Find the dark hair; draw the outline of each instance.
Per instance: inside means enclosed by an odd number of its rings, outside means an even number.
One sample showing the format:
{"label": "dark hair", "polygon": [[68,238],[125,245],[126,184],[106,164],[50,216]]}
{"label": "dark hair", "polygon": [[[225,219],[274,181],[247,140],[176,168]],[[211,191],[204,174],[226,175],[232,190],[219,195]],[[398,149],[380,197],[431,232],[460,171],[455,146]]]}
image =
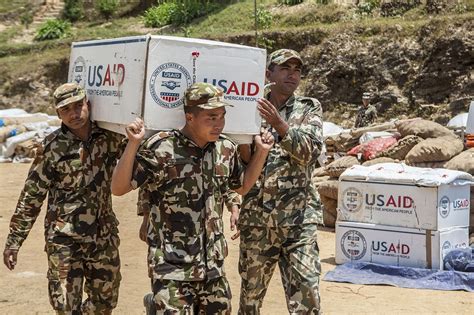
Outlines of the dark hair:
{"label": "dark hair", "polygon": [[188,113],[192,114],[196,116],[203,110],[201,107],[197,106],[184,106],[184,110],[185,114]]}

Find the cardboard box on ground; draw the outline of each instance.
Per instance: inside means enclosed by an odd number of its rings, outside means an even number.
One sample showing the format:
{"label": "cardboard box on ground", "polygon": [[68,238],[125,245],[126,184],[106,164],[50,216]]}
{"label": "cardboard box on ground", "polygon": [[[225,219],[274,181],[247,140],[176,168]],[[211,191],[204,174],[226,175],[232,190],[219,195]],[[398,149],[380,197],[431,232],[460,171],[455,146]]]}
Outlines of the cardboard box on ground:
{"label": "cardboard box on ground", "polygon": [[69,80],[83,85],[92,104],[91,116],[101,127],[117,132],[124,133],[124,126],[138,117],[142,117],[149,135],[157,130],[180,128],[184,125],[183,98],[185,90],[195,82],[208,82],[224,89],[224,99],[235,107],[227,108],[226,123],[224,132],[240,142],[250,142],[254,134],[259,134],[261,121],[256,109],[257,99],[263,96],[265,76],[266,50],[258,48],[199,39],[147,35],[122,38],[76,42],[72,44],[69,73]]}
{"label": "cardboard box on ground", "polygon": [[412,167],[403,164],[385,163],[367,167],[358,165],[349,168],[339,177],[338,214],[336,225],[336,264],[352,261],[365,261],[390,265],[437,269],[443,269],[443,259],[450,250],[469,246],[468,236],[470,203],[470,186],[473,182],[473,177],[468,173],[444,169],[435,169]]}

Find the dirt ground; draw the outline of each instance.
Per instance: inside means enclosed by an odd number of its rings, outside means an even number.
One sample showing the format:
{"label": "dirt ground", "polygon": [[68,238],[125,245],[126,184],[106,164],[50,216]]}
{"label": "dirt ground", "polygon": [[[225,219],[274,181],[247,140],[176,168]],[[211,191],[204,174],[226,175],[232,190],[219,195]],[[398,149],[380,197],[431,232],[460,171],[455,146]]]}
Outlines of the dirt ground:
{"label": "dirt ground", "polygon": [[[387,286],[367,286],[321,281],[322,308],[325,314],[474,314],[474,294],[465,292],[450,292],[427,290],[404,289]],[[43,250],[44,244],[42,223],[45,211],[44,206],[41,215],[20,251],[16,269],[12,273],[1,264],[0,269],[0,314],[53,314],[48,301],[46,276],[47,266],[46,256]],[[141,220],[136,215],[136,193],[131,193],[125,196],[114,199],[114,207],[120,223],[122,271],[123,279],[121,285],[119,302],[114,314],[143,314],[142,297],[150,289],[145,267],[146,247],[138,238],[138,230]],[[25,164],[0,164],[0,244],[2,250],[8,231],[8,225],[29,167]],[[279,274],[277,272],[273,277],[263,305],[262,314],[270,314],[274,315],[286,313],[286,305]],[[238,259],[238,241],[230,241],[231,231],[226,226],[229,243],[229,255],[226,262],[227,273],[234,297],[233,302],[233,309],[236,314],[238,302],[240,280],[237,269]],[[323,274],[335,268],[334,254],[335,246],[335,234],[329,230],[320,230],[319,237]]]}

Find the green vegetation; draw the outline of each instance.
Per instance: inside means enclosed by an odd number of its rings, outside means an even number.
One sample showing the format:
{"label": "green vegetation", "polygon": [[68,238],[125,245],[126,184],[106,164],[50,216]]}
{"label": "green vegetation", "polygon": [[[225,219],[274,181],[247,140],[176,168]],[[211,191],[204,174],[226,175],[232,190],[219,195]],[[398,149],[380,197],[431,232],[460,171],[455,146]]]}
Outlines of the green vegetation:
{"label": "green vegetation", "polygon": [[23,9],[21,8],[25,6],[30,2],[27,0],[0,0],[0,14],[4,14],[6,13],[13,12]]}
{"label": "green vegetation", "polygon": [[46,22],[40,26],[35,37],[35,39],[39,41],[56,39],[60,39],[65,37],[70,34],[71,25],[69,22],[57,19],[46,20]]}
{"label": "green vegetation", "polygon": [[98,0],[96,5],[97,9],[102,16],[107,20],[109,20],[114,14],[117,11],[119,3],[119,0]]}
{"label": "green vegetation", "polygon": [[[218,1],[200,0],[152,1],[157,4],[145,11],[133,11],[134,4],[142,1],[128,2],[120,1],[121,4],[109,22],[97,18],[100,14],[99,9],[93,6],[87,8],[87,16],[89,20],[85,20],[82,0],[66,0],[65,14],[69,21],[74,21],[71,29],[62,22],[45,27],[38,38],[60,38],[28,43],[18,43],[11,39],[20,37],[23,29],[22,25],[9,24],[0,31],[0,70],[11,59],[17,60],[15,71],[29,72],[31,68],[29,60],[34,56],[43,56],[45,64],[52,59],[68,58],[68,50],[72,41],[79,41],[137,35],[148,33],[225,40],[235,40],[235,38],[245,38],[240,42],[253,45],[255,30],[254,0],[222,0]],[[416,34],[420,28],[430,22],[439,20],[449,24],[462,20],[472,20],[474,16],[474,0],[467,0],[455,10],[465,12],[461,14],[453,11],[440,15],[428,16],[421,5],[398,16],[387,18],[380,16],[379,9],[371,9],[371,15],[362,15],[358,13],[359,7],[343,7],[332,4],[325,4],[327,0],[306,0],[298,6],[282,5],[280,0],[258,0],[257,16],[259,35],[257,45],[271,49],[279,45],[278,32],[307,33],[317,34],[319,39],[348,29],[355,30],[355,34],[362,39],[384,34],[399,36]],[[0,13],[9,8],[18,8],[18,18],[29,1],[12,0],[8,1],[0,0]],[[157,29],[165,25],[170,27]],[[394,32],[395,28],[402,30]]]}

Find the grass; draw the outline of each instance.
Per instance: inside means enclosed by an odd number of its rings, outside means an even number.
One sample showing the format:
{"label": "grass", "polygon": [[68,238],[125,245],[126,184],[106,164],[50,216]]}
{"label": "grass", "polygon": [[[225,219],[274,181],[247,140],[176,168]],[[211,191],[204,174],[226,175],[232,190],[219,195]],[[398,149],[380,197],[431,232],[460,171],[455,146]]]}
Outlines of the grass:
{"label": "grass", "polygon": [[[297,33],[321,31],[328,34],[335,34],[350,31],[360,40],[365,40],[382,35],[380,40],[394,39],[398,37],[415,36],[424,25],[437,22],[445,24],[474,20],[474,11],[470,10],[473,0],[468,0],[468,11],[461,14],[450,14],[428,17],[418,8],[412,9],[403,16],[391,18],[371,17],[362,17],[356,14],[353,9],[337,7],[333,5],[320,5],[312,3],[308,0],[306,6],[294,7],[279,6],[276,0],[261,0],[257,2],[259,7],[269,11],[273,17],[273,22],[269,29],[259,32],[264,37],[273,32],[280,32],[291,31]],[[45,64],[56,58],[68,56],[72,41],[112,38],[149,33],[151,29],[145,29],[140,16],[113,19],[109,22],[98,20],[75,23],[71,38],[41,42],[35,42],[31,44],[17,44],[9,43],[9,39],[21,32],[21,26],[9,26],[0,33],[0,68],[9,75],[27,73],[36,67],[31,65],[31,60],[35,60],[35,65]],[[246,34],[252,36],[254,31],[254,0],[244,0],[228,5],[204,17],[195,20],[185,27],[172,27],[161,30],[155,29],[150,32],[156,34],[193,37],[198,38],[222,39],[228,36],[232,36]],[[8,1],[0,0],[0,13],[4,10],[17,8],[28,1],[12,0]]]}
{"label": "grass", "polygon": [[0,14],[3,14],[13,12],[18,10],[28,4],[29,1],[27,0],[0,0]]}

